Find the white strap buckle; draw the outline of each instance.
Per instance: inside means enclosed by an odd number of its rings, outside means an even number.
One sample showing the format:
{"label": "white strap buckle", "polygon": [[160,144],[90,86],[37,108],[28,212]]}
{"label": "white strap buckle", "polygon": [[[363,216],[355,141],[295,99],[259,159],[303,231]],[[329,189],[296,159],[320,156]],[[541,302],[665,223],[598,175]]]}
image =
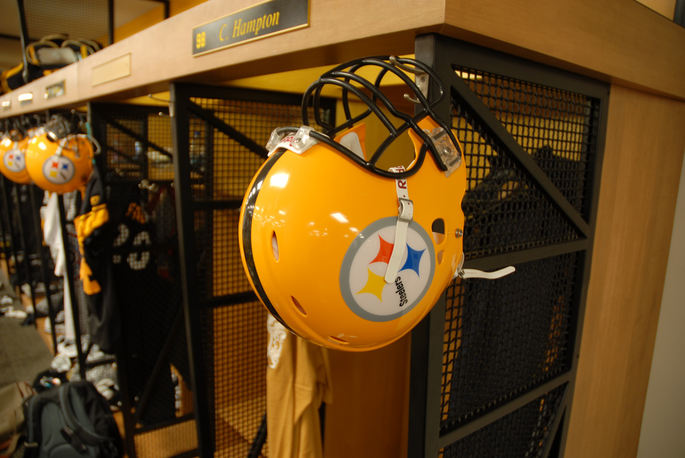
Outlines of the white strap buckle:
{"label": "white strap buckle", "polygon": [[460,278],[465,279],[473,278],[486,279],[491,280],[498,279],[511,274],[515,271],[515,267],[511,266],[506,267],[495,271],[488,272],[476,269],[460,269],[457,273]]}
{"label": "white strap buckle", "polygon": [[465,258],[463,252],[462,254],[458,266],[453,278],[459,277],[465,279],[475,278],[492,280],[501,278],[515,272],[515,267],[510,266],[490,272],[483,271],[478,269],[467,268],[463,268]]}
{"label": "white strap buckle", "polygon": [[67,142],[67,138],[66,137],[62,139],[61,139],[58,145],[55,155],[60,156],[62,156],[63,150],[65,147]]}
{"label": "white strap buckle", "polygon": [[407,198],[400,197],[398,200],[399,202],[399,211],[398,220],[409,223],[413,218],[413,201]]}
{"label": "white strap buckle", "polygon": [[399,204],[399,214],[395,229],[394,247],[389,260],[384,279],[388,283],[394,282],[398,274],[400,268],[400,264],[406,251],[407,232],[409,224],[413,218],[413,203],[410,199],[402,198],[398,198]]}

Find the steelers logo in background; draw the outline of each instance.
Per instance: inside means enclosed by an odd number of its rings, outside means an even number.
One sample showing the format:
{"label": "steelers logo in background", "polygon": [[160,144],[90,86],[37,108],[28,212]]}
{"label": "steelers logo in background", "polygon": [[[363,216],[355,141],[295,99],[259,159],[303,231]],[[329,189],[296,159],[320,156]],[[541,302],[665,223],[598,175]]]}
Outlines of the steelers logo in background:
{"label": "steelers logo in background", "polygon": [[18,173],[24,170],[26,165],[24,156],[23,152],[19,151],[18,148],[13,148],[5,153],[3,158],[4,164],[7,169],[12,172]]}
{"label": "steelers logo in background", "polygon": [[60,185],[68,182],[74,177],[75,169],[73,162],[68,158],[63,156],[53,155],[44,162],[43,167],[43,175],[51,183]]}
{"label": "steelers logo in background", "polygon": [[431,239],[424,229],[412,220],[407,230],[406,252],[401,261],[398,275],[394,282],[387,283],[384,278],[394,245],[396,217],[388,217],[376,221],[367,226],[355,239],[346,252],[340,271],[340,286],[343,298],[350,309],[357,315],[369,321],[382,322],[392,320],[409,312],[423,297],[431,284],[435,270],[435,255]]}

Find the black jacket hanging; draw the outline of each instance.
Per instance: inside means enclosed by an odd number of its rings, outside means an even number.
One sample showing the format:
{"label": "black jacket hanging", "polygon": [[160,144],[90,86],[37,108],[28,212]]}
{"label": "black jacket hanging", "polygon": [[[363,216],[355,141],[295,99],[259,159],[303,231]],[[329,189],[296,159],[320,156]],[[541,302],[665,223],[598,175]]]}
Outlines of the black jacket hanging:
{"label": "black jacket hanging", "polygon": [[111,259],[115,227],[112,221],[103,182],[97,168],[95,168],[88,183],[79,215],[74,219],[81,256],[80,275],[88,306],[88,326],[92,341],[107,353],[113,353],[121,337],[121,329]]}

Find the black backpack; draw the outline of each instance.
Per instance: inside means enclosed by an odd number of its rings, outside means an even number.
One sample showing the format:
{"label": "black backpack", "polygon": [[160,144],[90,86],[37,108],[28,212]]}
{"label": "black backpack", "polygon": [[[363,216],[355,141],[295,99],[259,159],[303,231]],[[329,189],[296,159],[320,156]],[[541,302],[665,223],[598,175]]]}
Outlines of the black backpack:
{"label": "black backpack", "polygon": [[107,401],[100,395],[92,383],[85,381],[78,381],[63,384],[32,396],[24,404],[26,428],[25,458],[74,458],[95,457],[106,458],[123,456],[123,446],[121,437]]}

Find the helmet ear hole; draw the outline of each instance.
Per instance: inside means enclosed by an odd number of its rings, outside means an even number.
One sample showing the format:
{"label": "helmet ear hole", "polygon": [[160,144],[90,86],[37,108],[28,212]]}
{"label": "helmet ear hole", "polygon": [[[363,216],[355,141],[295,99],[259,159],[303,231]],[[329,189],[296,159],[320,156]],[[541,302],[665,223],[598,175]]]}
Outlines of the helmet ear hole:
{"label": "helmet ear hole", "polygon": [[272,252],[275,261],[279,261],[279,249],[277,237],[275,231],[272,234],[271,240]]}
{"label": "helmet ear hole", "polygon": [[295,297],[291,296],[291,301],[297,311],[304,316],[307,316],[307,312],[304,308]]}
{"label": "helmet ear hole", "polygon": [[442,218],[438,218],[433,221],[431,228],[432,232],[433,238],[436,244],[441,244],[445,239],[445,223]]}
{"label": "helmet ear hole", "polygon": [[333,336],[329,336],[329,339],[334,342],[338,344],[345,345],[349,344],[349,342],[343,339]]}

